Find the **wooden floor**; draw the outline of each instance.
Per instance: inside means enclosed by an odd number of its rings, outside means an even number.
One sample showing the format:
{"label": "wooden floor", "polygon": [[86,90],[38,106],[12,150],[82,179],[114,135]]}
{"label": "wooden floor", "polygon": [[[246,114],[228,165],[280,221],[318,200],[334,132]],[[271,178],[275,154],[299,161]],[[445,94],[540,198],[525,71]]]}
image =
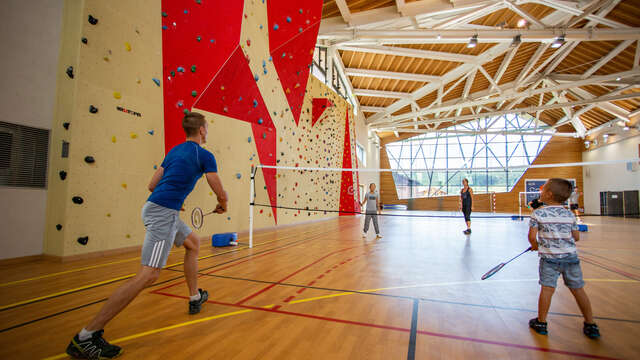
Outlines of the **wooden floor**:
{"label": "wooden floor", "polygon": [[[466,237],[461,219],[390,217],[381,218],[383,239],[361,238],[362,217],[343,217],[327,221],[258,233],[255,247],[217,248],[202,245],[199,286],[210,291],[210,300],[199,315],[189,316],[181,264],[163,271],[158,283],[147,289],[106,328],[105,338],[124,347],[123,359],[406,359],[493,359],[640,358],[640,220],[598,217],[584,219],[590,226],[579,245],[586,285],[602,335],[596,342],[582,335],[582,317],[568,290],[560,285],[553,299],[547,337],[529,331],[528,320],[536,316],[538,289],[537,279],[537,254],[527,253],[487,281],[479,281],[482,273],[526,248],[527,222],[503,218],[474,220],[472,235]],[[66,358],[63,352],[70,338],[96,313],[109,294],[135,272],[139,265],[138,252],[104,258],[62,263],[42,261],[0,266],[0,359]],[[180,264],[184,250],[175,248],[167,264]]]}

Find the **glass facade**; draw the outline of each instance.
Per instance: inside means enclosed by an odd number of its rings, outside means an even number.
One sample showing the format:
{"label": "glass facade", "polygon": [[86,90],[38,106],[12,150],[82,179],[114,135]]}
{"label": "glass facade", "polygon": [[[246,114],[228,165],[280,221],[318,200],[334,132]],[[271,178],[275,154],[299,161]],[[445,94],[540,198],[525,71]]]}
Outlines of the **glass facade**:
{"label": "glass facade", "polygon": [[462,178],[467,178],[475,193],[500,192],[507,192],[511,190],[550,139],[550,135],[532,134],[536,127],[536,120],[529,115],[510,114],[497,117],[481,119],[454,125],[439,132],[430,133],[387,144],[386,149],[390,164],[393,176],[399,199],[439,196],[460,193]]}

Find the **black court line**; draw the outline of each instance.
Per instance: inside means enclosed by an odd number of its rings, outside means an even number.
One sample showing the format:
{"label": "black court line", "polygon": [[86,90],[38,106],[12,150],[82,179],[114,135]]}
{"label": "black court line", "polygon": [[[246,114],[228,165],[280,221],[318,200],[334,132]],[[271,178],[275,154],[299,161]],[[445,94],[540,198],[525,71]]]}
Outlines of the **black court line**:
{"label": "black court line", "polygon": [[619,264],[625,266],[638,270],[640,270],[640,267],[632,265],[615,260],[611,259],[607,257],[595,254],[591,252],[586,251],[582,249],[579,249],[580,252],[588,255],[593,256]]}
{"label": "black court line", "polygon": [[629,276],[634,274],[632,274],[626,275],[626,274],[619,272],[602,265],[593,262],[588,260],[583,257],[579,257],[580,261],[583,261],[589,264],[600,268],[616,274],[632,280],[639,281],[635,276]]}
{"label": "black court line", "polygon": [[[384,297],[400,299],[416,300],[430,302],[456,305],[492,309],[538,313],[537,308],[536,310],[521,308],[479,304],[452,301],[420,297],[415,297],[399,295],[387,294],[376,292],[369,292],[357,290],[342,289],[322,287],[312,286],[297,284],[254,279],[212,274],[200,273],[200,275],[218,278],[267,284],[271,284],[283,286],[328,291],[332,292],[349,293]],[[640,323],[640,320],[625,319],[594,316],[594,319],[613,321],[635,323]],[[576,314],[553,312],[548,313],[552,315],[570,317],[582,317],[582,315]],[[183,272],[182,270],[172,269],[170,271],[179,272]]]}
{"label": "black court line", "polygon": [[[21,327],[44,320],[60,315],[87,307],[107,300],[109,298],[104,298],[99,300],[55,313],[12,326],[4,329],[0,329],[0,333]],[[284,247],[294,244],[313,240],[316,238],[310,238],[295,241],[273,248],[264,250],[256,253],[241,257],[235,259],[202,269],[205,270],[228,264],[240,260]],[[22,306],[63,296],[90,289],[95,288],[127,279],[123,279],[98,285],[73,292],[62,294],[57,296],[38,300],[2,310],[7,310],[17,308]],[[144,288],[147,289],[161,285],[183,278],[183,276],[179,276],[156,283]],[[162,270],[168,270],[176,272],[181,272],[183,271],[166,268]],[[233,254],[231,253],[226,253],[220,255]]]}
{"label": "black court line", "polygon": [[416,345],[417,331],[418,316],[419,300],[415,299],[413,303],[412,317],[411,324],[410,335],[408,349],[407,360],[415,360]]}

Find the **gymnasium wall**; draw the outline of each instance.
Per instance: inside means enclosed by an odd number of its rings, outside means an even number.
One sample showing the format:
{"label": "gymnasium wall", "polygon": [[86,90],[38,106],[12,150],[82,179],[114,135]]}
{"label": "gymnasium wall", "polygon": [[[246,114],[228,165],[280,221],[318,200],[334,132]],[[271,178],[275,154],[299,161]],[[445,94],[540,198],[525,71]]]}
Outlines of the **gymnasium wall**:
{"label": "gymnasium wall", "polygon": [[[230,197],[228,214],[207,216],[199,233],[203,236],[221,232],[248,230],[250,169],[258,164],[304,167],[356,167],[356,120],[349,104],[308,73],[320,18],[321,2],[271,2],[251,1],[227,3],[204,1],[181,2],[154,0],[125,1],[69,0],[65,2],[64,28],[58,75],[58,93],[53,133],[54,145],[67,140],[70,144],[69,158],[62,158],[59,146],[52,146],[45,246],[45,253],[62,257],[139,246],[145,236],[139,213],[149,194],[148,181],[168,150],[185,139],[180,123],[185,109],[204,113],[209,125],[207,143],[203,146],[216,156],[220,177]],[[256,202],[268,205],[255,210],[255,228],[264,228],[326,218],[336,215],[270,208],[271,205],[352,210],[356,208],[358,176],[350,172],[321,175],[292,171],[258,170],[256,177]],[[217,200],[202,178],[185,202],[181,218],[189,225],[192,210],[198,206],[206,212],[214,208]],[[68,66],[75,67],[73,80],[64,73]],[[73,203],[72,197],[82,197],[82,204]],[[86,163],[85,156],[92,156],[96,162]],[[96,24],[89,23],[89,15],[98,20]],[[67,171],[66,179],[61,178],[60,171]],[[68,131],[61,125],[70,122]]]}
{"label": "gymnasium wall", "polygon": [[[586,166],[583,168],[584,188],[583,187],[585,212],[592,214],[600,214],[600,202],[599,195],[601,191],[611,191],[640,190],[640,171],[637,164],[629,170],[626,163],[621,164],[601,165]],[[582,155],[583,161],[597,161],[620,160],[640,157],[640,135],[600,147],[594,150],[584,151]]]}
{"label": "gymnasium wall", "polygon": [[[2,83],[0,94],[0,121],[44,129],[51,130],[53,116],[56,88],[56,74],[62,26],[63,3],[59,1],[41,0],[26,1],[16,0],[5,0],[0,2],[0,42],[4,51],[0,59],[0,66],[3,70]],[[42,241],[45,228],[47,189],[0,187],[0,201],[3,205],[0,211],[0,227],[2,231],[0,238],[0,259],[42,254]]]}
{"label": "gymnasium wall", "polygon": [[[495,211],[502,213],[518,213],[518,193],[525,190],[524,179],[542,179],[554,177],[569,178],[575,178],[578,186],[583,188],[583,179],[581,167],[566,167],[564,168],[536,168],[527,170],[510,192],[496,193]],[[581,162],[583,145],[580,139],[560,137],[553,137],[542,150],[534,162],[536,164]],[[423,198],[414,199],[414,209],[423,210],[458,211],[458,194],[450,196]],[[391,173],[381,173],[381,184],[383,191],[381,198],[384,204],[408,204],[407,200],[398,199],[397,194]],[[491,200],[489,194],[474,194],[474,212],[491,212]],[[392,136],[383,139],[380,154],[382,168],[390,168],[390,163],[383,145],[400,140]],[[579,205],[583,206],[583,200],[581,196]]]}

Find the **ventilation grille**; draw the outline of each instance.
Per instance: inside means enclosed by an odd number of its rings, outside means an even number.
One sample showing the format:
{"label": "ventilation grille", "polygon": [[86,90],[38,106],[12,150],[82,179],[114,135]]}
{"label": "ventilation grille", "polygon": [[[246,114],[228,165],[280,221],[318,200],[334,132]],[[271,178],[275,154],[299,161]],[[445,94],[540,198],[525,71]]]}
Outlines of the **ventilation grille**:
{"label": "ventilation grille", "polygon": [[0,186],[21,187],[46,188],[47,180],[48,152],[49,146],[49,130],[34,128],[0,121]]}

